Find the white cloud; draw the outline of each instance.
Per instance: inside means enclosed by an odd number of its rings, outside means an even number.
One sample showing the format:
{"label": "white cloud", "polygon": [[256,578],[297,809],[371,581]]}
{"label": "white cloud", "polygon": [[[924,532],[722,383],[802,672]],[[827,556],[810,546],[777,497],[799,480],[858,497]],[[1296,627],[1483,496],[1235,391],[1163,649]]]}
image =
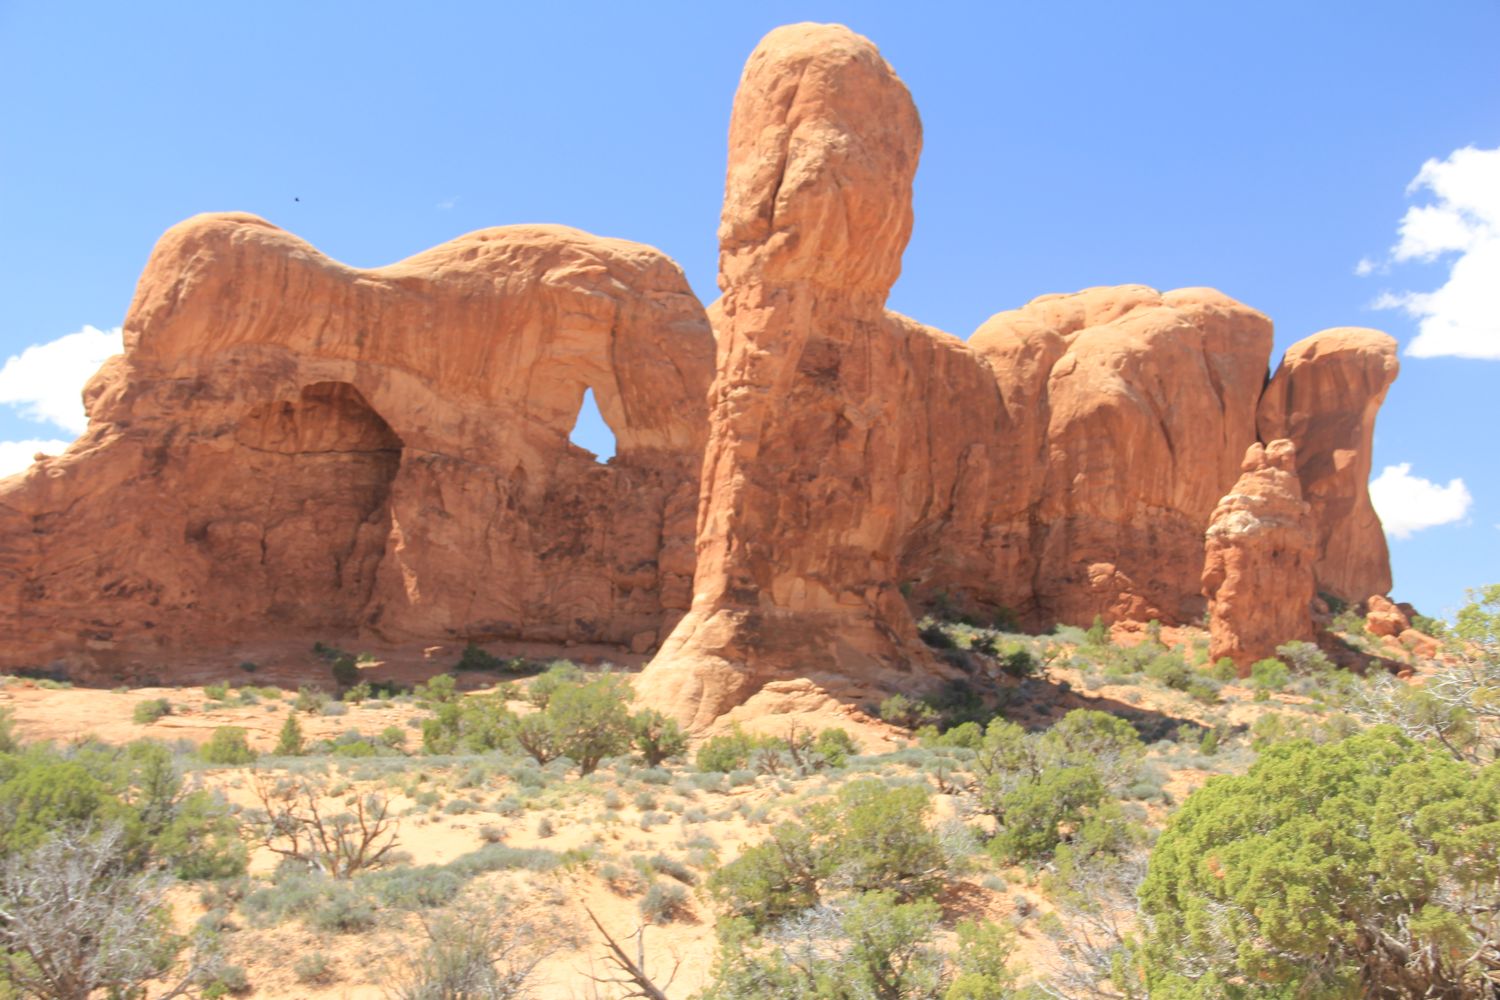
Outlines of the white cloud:
{"label": "white cloud", "polygon": [[21,417],[35,422],[51,424],[76,436],[86,430],[87,422],[81,399],[82,388],[105,360],[123,350],[120,327],[104,331],[86,325],[82,330],[44,344],[33,345],[8,360],[0,371],[0,403],[16,407]]}
{"label": "white cloud", "polygon": [[1412,533],[1431,527],[1464,520],[1472,503],[1472,497],[1462,479],[1456,478],[1444,486],[1410,474],[1410,462],[1386,467],[1369,485],[1370,497],[1387,533],[1398,539],[1408,539]]}
{"label": "white cloud", "polygon": [[[1434,204],[1410,207],[1400,223],[1398,241],[1389,254],[1392,262],[1431,261],[1455,253],[1446,283],[1431,292],[1383,292],[1373,305],[1381,309],[1400,308],[1418,321],[1418,336],[1407,346],[1407,354],[1416,357],[1452,356],[1500,361],[1500,149],[1477,149],[1471,146],[1456,150],[1444,160],[1428,159],[1407,189],[1409,194],[1427,190],[1436,198]],[[1364,276],[1377,269],[1371,261],[1361,261],[1355,272]]]}
{"label": "white cloud", "polygon": [[1375,272],[1379,266],[1376,262],[1368,258],[1361,258],[1354,268],[1354,274],[1358,276],[1363,277]]}
{"label": "white cloud", "polygon": [[435,206],[436,210],[447,211],[451,210],[455,207],[459,200],[459,196],[454,196],[438,202]]}
{"label": "white cloud", "polygon": [[38,452],[53,455],[61,454],[68,446],[70,442],[59,440],[44,440],[33,439],[16,441],[0,441],[0,478],[4,478],[26,470],[33,462],[34,457]]}

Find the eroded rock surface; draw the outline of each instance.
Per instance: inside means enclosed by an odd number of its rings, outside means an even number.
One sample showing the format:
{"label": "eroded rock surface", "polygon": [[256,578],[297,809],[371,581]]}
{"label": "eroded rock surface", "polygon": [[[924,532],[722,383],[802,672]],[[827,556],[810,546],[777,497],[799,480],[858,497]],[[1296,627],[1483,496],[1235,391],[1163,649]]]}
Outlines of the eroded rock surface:
{"label": "eroded rock surface", "polygon": [[1202,617],[1198,585],[1204,528],[1215,505],[1238,475],[1239,458],[1256,438],[1255,414],[1272,346],[1272,325],[1263,315],[1212,289],[1192,288],[1162,293],[1144,286],[1128,285],[1039,298],[1020,309],[997,314],[980,327],[968,344],[992,367],[1005,405],[1004,476],[995,478],[990,494],[984,535],[992,551],[990,576],[1013,584],[1011,592],[992,598],[1017,610],[1030,625],[1088,622],[1098,613],[1110,620],[1189,622]]}
{"label": "eroded rock surface", "polygon": [[[54,659],[115,670],[196,649],[227,649],[261,629],[320,635],[366,628],[385,638],[654,641],[689,604],[695,508],[714,342],[705,315],[675,264],[651,248],[548,225],[479,231],[389,267],[349,269],[255,216],[197,216],[167,232],[151,257],[125,323],[125,350],[87,386],[90,431],[66,453],[0,484],[0,624],[6,665],[35,665]],[[567,441],[586,389],[591,387],[617,438],[617,455],[607,466]]]}
{"label": "eroded rock surface", "polygon": [[1292,641],[1312,641],[1315,637],[1311,607],[1315,596],[1316,537],[1311,506],[1303,500],[1297,472],[1296,447],[1291,441],[1280,439],[1265,445],[1253,444],[1246,451],[1239,480],[1215,508],[1205,538],[1202,589],[1210,604],[1210,659],[1231,658],[1245,675],[1253,661],[1273,655],[1277,646]]}
{"label": "eroded rock surface", "polygon": [[1389,593],[1392,583],[1387,543],[1368,494],[1375,417],[1399,369],[1396,340],[1379,331],[1361,328],[1336,328],[1313,334],[1290,347],[1260,401],[1257,426],[1262,440],[1285,438],[1295,441],[1303,495],[1313,508],[1318,539],[1316,572],[1319,589],[1351,604],[1363,603],[1372,595]]}
{"label": "eroded rock surface", "polygon": [[640,680],[644,697],[699,727],[726,713],[775,678],[897,676],[935,672],[900,591],[903,547],[925,522],[941,525],[957,498],[956,480],[969,467],[989,467],[1001,427],[998,393],[987,371],[959,340],[883,309],[912,226],[911,185],[920,146],[920,122],[907,89],[869,41],[839,26],[799,25],[773,30],[749,57],[731,119],[726,195],[720,230],[719,372],[713,386],[693,606]]}
{"label": "eroded rock surface", "polygon": [[[165,670],[185,651],[230,655],[253,635],[368,635],[395,642],[601,643],[642,655],[667,638],[639,684],[642,698],[698,728],[810,698],[872,699],[885,689],[919,690],[949,670],[918,641],[912,614],[939,606],[1039,627],[1092,620],[1196,623],[1213,600],[1215,648],[1240,660],[1310,631],[1304,568],[1322,590],[1356,604],[1390,589],[1386,544],[1366,493],[1374,416],[1396,371],[1394,341],[1372,330],[1329,330],[1296,344],[1267,384],[1273,330],[1266,316],[1211,289],[1123,285],[1048,296],[991,317],[967,343],[884,308],[909,237],[921,125],[907,89],[869,41],[840,26],[803,24],[773,30],[749,58],[733,108],[720,243],[720,300],[705,313],[674,263],[650,248],[547,225],[482,230],[382,269],[350,269],[252,215],[203,215],[171,229],[154,251],[125,324],[126,348],[87,387],[90,430],[74,447],[0,486],[0,666],[43,665],[58,658],[101,676]],[[606,465],[567,442],[586,387],[617,436],[617,456]]]}

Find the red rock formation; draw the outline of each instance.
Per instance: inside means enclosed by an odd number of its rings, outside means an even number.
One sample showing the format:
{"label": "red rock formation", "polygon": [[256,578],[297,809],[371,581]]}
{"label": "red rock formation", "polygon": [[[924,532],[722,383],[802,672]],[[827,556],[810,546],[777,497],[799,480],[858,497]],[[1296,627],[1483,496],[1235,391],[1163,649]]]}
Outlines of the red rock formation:
{"label": "red rock formation", "polygon": [[1231,658],[1245,675],[1251,662],[1274,654],[1277,645],[1296,640],[1310,641],[1315,638],[1311,609],[1315,594],[1313,568],[1316,555],[1311,506],[1302,500],[1294,443],[1277,439],[1268,445],[1254,444],[1247,450],[1239,479],[1214,510],[1206,535],[1202,589],[1210,602],[1210,659]]}
{"label": "red rock formation", "polygon": [[900,591],[903,547],[927,525],[944,525],[957,498],[959,473],[989,467],[988,447],[998,439],[999,400],[993,380],[961,342],[882,308],[911,229],[911,185],[920,144],[919,118],[905,87],[869,41],[839,26],[799,25],[771,31],[748,60],[731,118],[728,176],[720,234],[719,371],[712,393],[693,607],[640,680],[643,696],[701,727],[745,700],[774,678],[840,676],[913,685],[910,671],[933,672]]}
{"label": "red rock formation", "polygon": [[1366,625],[1368,632],[1377,637],[1396,637],[1411,627],[1411,622],[1402,609],[1385,597],[1377,594],[1370,597],[1367,602]]}
{"label": "red rock formation", "polygon": [[1372,594],[1387,594],[1391,587],[1389,556],[1383,530],[1368,495],[1375,416],[1399,370],[1396,341],[1382,332],[1360,328],[1335,328],[1315,334],[1291,346],[1264,393],[1257,413],[1260,439],[1288,438],[1296,443],[1302,493],[1313,508],[1318,536],[1317,580],[1319,589],[1352,604],[1362,603]]}
{"label": "red rock formation", "polygon": [[[67,453],[0,484],[0,629],[6,666],[63,660],[118,669],[195,649],[227,649],[260,631],[327,636],[365,626],[388,638],[654,641],[689,605],[694,516],[713,344],[705,316],[676,265],[650,248],[558,227],[513,227],[479,231],[389,267],[366,271],[339,265],[300,240],[250,215],[210,215],[193,218],[166,233],[150,259],[125,324],[126,353],[107,364],[85,391],[91,428]],[[618,455],[605,466],[567,440],[588,386],[617,436]]]}
{"label": "red rock formation", "polygon": [[[770,686],[806,697],[819,685],[918,688],[943,670],[917,639],[908,600],[994,614],[1008,607],[1028,625],[1114,620],[1198,621],[1207,534],[1217,643],[1237,657],[1309,632],[1300,568],[1282,581],[1274,568],[1304,552],[1288,512],[1307,497],[1319,585],[1354,602],[1389,589],[1385,543],[1366,494],[1374,414],[1395,371],[1394,342],[1372,331],[1327,331],[1295,346],[1267,388],[1271,327],[1265,316],[1212,290],[1124,286],[1044,297],[988,320],[968,344],[883,308],[910,233],[920,125],[908,91],[871,43],[840,26],[800,25],[774,30],[750,56],[734,106],[720,244],[720,301],[710,310],[719,343],[676,266],[654,250],[554,226],[480,231],[383,269],[349,269],[256,217],[203,215],[169,231],[153,254],[126,322],[126,349],[87,388],[90,430],[72,449],[0,487],[0,667],[62,659],[101,671],[161,663],[188,649],[223,655],[264,632],[327,638],[357,630],[394,640],[602,641],[644,651],[672,632],[640,683],[644,698],[701,727]],[[587,386],[619,439],[616,458],[604,466],[566,441]],[[1241,478],[1237,460],[1257,439],[1295,441],[1296,477],[1278,441]]]}
{"label": "red rock formation", "polygon": [[1204,610],[1198,588],[1203,532],[1214,506],[1238,475],[1238,458],[1255,439],[1255,412],[1272,346],[1271,324],[1263,315],[1211,289],[1183,289],[1163,294],[1144,286],[1127,285],[1045,297],[987,320],[968,343],[993,368],[1007,412],[1003,465],[1012,474],[998,478],[989,500],[985,535],[996,551],[991,577],[1012,581],[1013,591],[994,599],[1018,609],[1031,624],[1086,623],[1099,613],[1109,620],[1196,622]]}

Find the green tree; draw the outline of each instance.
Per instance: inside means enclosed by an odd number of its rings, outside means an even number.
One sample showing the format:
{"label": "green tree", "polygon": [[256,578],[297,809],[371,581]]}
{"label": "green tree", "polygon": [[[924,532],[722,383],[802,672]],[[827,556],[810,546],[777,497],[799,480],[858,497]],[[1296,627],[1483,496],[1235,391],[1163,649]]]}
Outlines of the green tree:
{"label": "green tree", "polygon": [[1381,727],[1336,743],[1289,742],[1269,747],[1245,776],[1213,778],[1174,815],[1153,851],[1140,899],[1149,928],[1141,969],[1152,998],[1262,997],[1341,998],[1358,996],[1484,998],[1500,961],[1500,929],[1493,914],[1500,878],[1500,764],[1479,770],[1405,737],[1392,727]]}
{"label": "green tree", "polygon": [[302,729],[294,713],[289,713],[279,732],[277,744],[274,753],[279,756],[300,756],[304,751],[304,737]]}
{"label": "green tree", "polygon": [[549,700],[545,713],[555,738],[557,749],[577,765],[582,776],[592,773],[603,759],[623,752],[630,746],[631,726],[628,705],[631,693],[628,683],[620,676],[607,674],[580,684],[565,685],[557,689]]}
{"label": "green tree", "polygon": [[840,788],[836,802],[813,821],[825,838],[825,850],[842,881],[859,891],[891,891],[904,900],[930,894],[938,889],[945,867],[943,850],[935,833],[927,825],[930,803],[927,785],[888,786],[876,778],[858,780]]}
{"label": "green tree", "polygon": [[683,754],[687,747],[687,737],[676,721],[653,709],[646,709],[631,717],[631,740],[634,747],[648,766],[654,767],[666,760]]}
{"label": "green tree", "polygon": [[527,700],[540,709],[546,709],[553,694],[562,687],[579,683],[585,678],[582,669],[570,661],[558,660],[551,663],[546,671],[531,681],[526,690]]}

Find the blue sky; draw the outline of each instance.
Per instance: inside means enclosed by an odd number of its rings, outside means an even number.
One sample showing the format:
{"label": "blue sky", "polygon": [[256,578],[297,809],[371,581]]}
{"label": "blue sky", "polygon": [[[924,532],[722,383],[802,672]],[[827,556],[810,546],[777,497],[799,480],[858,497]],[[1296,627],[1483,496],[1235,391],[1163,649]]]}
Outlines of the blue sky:
{"label": "blue sky", "polygon": [[924,119],[925,147],[916,190],[916,229],[890,306],[959,335],[1039,294],[1113,283],[1215,286],[1272,316],[1281,348],[1332,325],[1376,325],[1409,345],[1427,322],[1426,349],[1478,356],[1408,356],[1379,420],[1375,451],[1392,537],[1397,596],[1435,614],[1458,606],[1466,587],[1500,581],[1500,488],[1494,411],[1500,384],[1500,178],[1500,136],[1500,6],[1492,2],[1179,4],[658,3],[654,4],[61,4],[0,1],[0,360],[84,332],[0,371],[0,442],[69,440],[77,428],[67,409],[80,359],[108,348],[105,332],[120,324],[153,241],[172,223],[201,210],[255,211],[352,265],[379,266],[478,227],[519,222],[559,222],[656,245],[678,260],[705,303],[713,298],[728,111],[743,60],[767,29],[794,20],[840,21],[873,38],[912,90]]}

